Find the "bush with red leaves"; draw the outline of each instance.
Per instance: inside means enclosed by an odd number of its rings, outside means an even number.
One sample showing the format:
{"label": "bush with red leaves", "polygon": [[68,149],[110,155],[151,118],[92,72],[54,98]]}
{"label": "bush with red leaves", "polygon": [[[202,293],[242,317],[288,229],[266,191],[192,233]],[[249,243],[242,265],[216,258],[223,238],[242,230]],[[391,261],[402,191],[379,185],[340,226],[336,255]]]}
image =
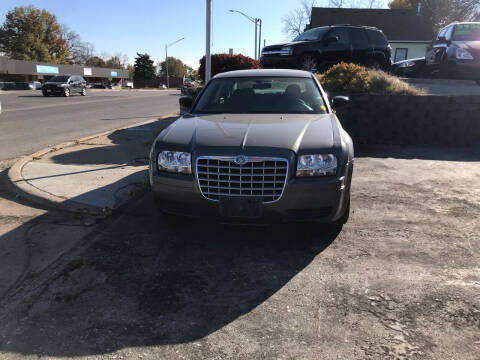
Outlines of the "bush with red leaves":
{"label": "bush with red leaves", "polygon": [[[249,57],[240,54],[236,55],[224,54],[212,54],[211,57],[211,74],[212,78],[215,74],[236,70],[253,69],[260,69],[260,62]],[[200,61],[199,75],[204,82],[205,80],[205,55]]]}

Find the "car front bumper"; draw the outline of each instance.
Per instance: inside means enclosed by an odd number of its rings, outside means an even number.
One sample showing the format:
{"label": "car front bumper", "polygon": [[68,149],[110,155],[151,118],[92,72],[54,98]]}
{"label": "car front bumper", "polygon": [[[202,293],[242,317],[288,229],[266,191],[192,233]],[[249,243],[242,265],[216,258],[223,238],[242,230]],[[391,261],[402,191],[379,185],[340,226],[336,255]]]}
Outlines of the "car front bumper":
{"label": "car front bumper", "polygon": [[338,219],[344,214],[348,201],[353,165],[353,160],[345,167],[344,172],[341,176],[321,178],[297,178],[290,176],[287,180],[283,194],[278,201],[271,203],[262,203],[261,216],[253,218],[221,217],[219,202],[206,199],[202,194],[195,176],[176,175],[160,172],[150,165],[150,182],[153,195],[158,206],[162,211],[173,214],[201,218],[206,217],[228,222],[250,222],[305,221],[332,222]]}
{"label": "car front bumper", "polygon": [[451,64],[451,69],[454,73],[456,75],[462,78],[472,80],[480,80],[480,62],[479,58],[474,60],[457,60]]}
{"label": "car front bumper", "polygon": [[260,62],[263,68],[296,68],[298,65],[298,57],[294,56],[268,55],[270,56],[262,56],[260,60]]}
{"label": "car front bumper", "polygon": [[65,87],[50,87],[48,88],[42,88],[42,93],[52,95],[61,95],[65,94]]}

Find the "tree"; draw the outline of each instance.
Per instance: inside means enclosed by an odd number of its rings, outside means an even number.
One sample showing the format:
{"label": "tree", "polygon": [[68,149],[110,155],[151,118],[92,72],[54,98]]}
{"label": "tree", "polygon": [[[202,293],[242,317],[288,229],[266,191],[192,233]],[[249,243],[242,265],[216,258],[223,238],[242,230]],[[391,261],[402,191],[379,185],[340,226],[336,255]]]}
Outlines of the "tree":
{"label": "tree", "polygon": [[[235,55],[225,54],[212,54],[211,57],[211,75],[213,76],[219,73],[235,70],[254,69],[260,68],[260,62],[249,57],[239,54]],[[202,80],[205,81],[205,55],[200,61],[200,66],[198,71]]]}
{"label": "tree", "polygon": [[12,58],[22,60],[31,60],[58,63],[66,63],[68,55],[68,43],[62,36],[62,30],[57,21],[56,16],[44,10],[38,9],[32,6],[17,7],[7,13],[5,20],[0,29],[0,51]]}
{"label": "tree", "polygon": [[442,27],[454,21],[476,21],[480,20],[480,6],[478,0],[394,0],[389,3],[389,7],[393,9],[398,8],[406,8],[417,9],[420,2],[420,10],[422,14],[431,20],[434,26],[434,30],[438,30]]}
{"label": "tree", "polygon": [[413,8],[413,6],[411,0],[393,0],[389,2],[388,5],[390,9],[409,9]]}
{"label": "tree", "polygon": [[116,56],[112,56],[107,60],[105,62],[105,67],[110,68],[122,68],[122,65],[120,57]]}
{"label": "tree", "polygon": [[[283,32],[290,37],[296,37],[305,31],[306,27],[310,24],[312,8],[317,4],[316,0],[302,0],[298,9],[292,11],[286,16],[282,18],[283,26]],[[380,7],[383,3],[379,0],[329,0],[329,7],[341,8],[346,7],[358,8],[362,7],[373,8]]]}
{"label": "tree", "polygon": [[128,71],[129,75],[129,79],[132,80],[133,80],[134,76],[134,66],[130,64],[128,64],[127,63],[126,68]]}
{"label": "tree", "polygon": [[[174,57],[168,57],[168,72],[169,76],[171,76],[182,77],[186,75],[188,70],[188,66],[184,64],[181,60]],[[159,75],[164,76],[166,76],[166,61],[162,61],[158,63],[159,73]]]}
{"label": "tree", "polygon": [[134,71],[134,81],[141,81],[145,84],[146,82],[155,78],[155,69],[153,60],[150,59],[150,55],[137,53],[137,57],[135,58]]}
{"label": "tree", "polygon": [[93,57],[88,58],[86,62],[85,61],[85,65],[89,66],[98,67],[105,67],[105,62],[101,57],[95,56],[91,56]]}
{"label": "tree", "polygon": [[69,54],[68,58],[68,62],[72,64],[76,64],[85,65],[89,58],[93,56],[94,52],[94,48],[92,44],[87,42],[83,42],[80,37],[79,34],[71,30],[65,25],[61,25],[62,31],[62,37],[67,41]]}

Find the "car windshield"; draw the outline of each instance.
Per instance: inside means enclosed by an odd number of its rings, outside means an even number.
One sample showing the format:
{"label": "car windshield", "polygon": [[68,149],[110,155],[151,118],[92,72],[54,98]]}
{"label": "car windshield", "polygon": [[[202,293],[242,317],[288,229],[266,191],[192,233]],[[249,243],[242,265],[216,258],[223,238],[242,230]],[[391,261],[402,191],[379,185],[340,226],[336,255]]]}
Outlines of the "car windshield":
{"label": "car windshield", "polygon": [[457,25],[455,26],[455,30],[452,39],[454,41],[480,41],[480,23],[473,23],[471,24],[463,24]]}
{"label": "car windshield", "polygon": [[228,77],[214,79],[210,82],[193,109],[191,113],[261,113],[302,114],[319,114],[328,112],[320,91],[312,78],[280,77]]}
{"label": "car windshield", "polygon": [[313,41],[321,39],[329,29],[328,27],[318,27],[320,28],[315,28],[307,31],[297,36],[293,41]]}
{"label": "car windshield", "polygon": [[61,82],[63,83],[68,81],[69,77],[70,76],[56,76],[48,80],[50,82]]}

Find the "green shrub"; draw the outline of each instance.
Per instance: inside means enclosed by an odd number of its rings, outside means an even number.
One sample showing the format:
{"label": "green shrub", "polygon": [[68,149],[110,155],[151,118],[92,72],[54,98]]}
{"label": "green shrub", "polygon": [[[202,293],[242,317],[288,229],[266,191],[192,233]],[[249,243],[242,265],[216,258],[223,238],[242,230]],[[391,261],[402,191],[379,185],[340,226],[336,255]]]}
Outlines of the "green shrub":
{"label": "green shrub", "polygon": [[317,74],[317,77],[326,91],[333,94],[344,93],[348,94],[355,93],[387,94],[410,95],[417,95],[422,94],[422,91],[410,85],[396,77],[388,74],[380,70],[369,69],[359,65],[348,63],[341,63],[334,66],[322,74]]}

